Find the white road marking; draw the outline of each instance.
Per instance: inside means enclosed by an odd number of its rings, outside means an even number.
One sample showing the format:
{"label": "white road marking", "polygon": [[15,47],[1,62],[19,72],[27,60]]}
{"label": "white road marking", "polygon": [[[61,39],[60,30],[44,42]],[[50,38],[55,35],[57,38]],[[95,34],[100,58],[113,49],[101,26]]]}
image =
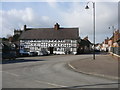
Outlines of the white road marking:
{"label": "white road marking", "polygon": [[72,69],[76,70],[76,68],[74,68],[69,62],[68,64]]}
{"label": "white road marking", "polygon": [[47,82],[35,80],[37,82],[50,85],[57,87],[66,87],[68,86],[60,85],[56,84]]}
{"label": "white road marking", "polygon": [[19,75],[12,73],[5,71],[0,71],[1,72],[3,72],[14,76],[18,77]]}

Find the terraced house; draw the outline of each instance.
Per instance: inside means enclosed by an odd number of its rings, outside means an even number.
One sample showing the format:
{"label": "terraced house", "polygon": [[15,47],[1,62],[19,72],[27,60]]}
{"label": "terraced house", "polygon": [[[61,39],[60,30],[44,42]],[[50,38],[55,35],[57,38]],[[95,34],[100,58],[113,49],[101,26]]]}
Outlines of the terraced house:
{"label": "terraced house", "polygon": [[24,26],[24,30],[20,36],[20,51],[39,52],[38,53],[38,55],[40,51],[46,51],[50,53],[51,54],[76,54],[77,52],[78,47],[79,33],[79,29],[77,28],[65,28],[59,27],[61,26],[57,23],[56,23],[53,28],[27,28],[25,24]]}

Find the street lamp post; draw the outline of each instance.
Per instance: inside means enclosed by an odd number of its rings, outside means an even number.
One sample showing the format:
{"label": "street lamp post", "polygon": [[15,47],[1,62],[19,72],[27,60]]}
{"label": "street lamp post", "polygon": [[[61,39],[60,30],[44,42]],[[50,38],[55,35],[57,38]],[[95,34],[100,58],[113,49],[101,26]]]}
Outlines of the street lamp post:
{"label": "street lamp post", "polygon": [[112,27],[113,33],[112,31],[113,35],[112,46],[113,49],[112,50],[113,54],[114,52],[114,45],[113,47],[114,41],[114,28],[115,30],[114,26],[110,26],[109,29],[111,29]]}
{"label": "street lamp post", "polygon": [[114,42],[114,31],[115,27],[114,26],[110,26],[109,29],[111,29],[112,27],[113,33],[112,31],[113,35],[113,44]]}
{"label": "street lamp post", "polygon": [[[93,50],[93,58],[95,61],[95,2],[92,2],[93,6],[93,41],[94,45]],[[89,8],[88,4],[91,2],[88,2],[85,8],[85,9],[89,9]]]}

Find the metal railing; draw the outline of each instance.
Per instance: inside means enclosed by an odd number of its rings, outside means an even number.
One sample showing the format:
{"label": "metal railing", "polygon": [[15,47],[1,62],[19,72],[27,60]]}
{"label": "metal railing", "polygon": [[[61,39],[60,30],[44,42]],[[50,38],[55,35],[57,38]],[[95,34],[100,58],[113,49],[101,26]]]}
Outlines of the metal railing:
{"label": "metal railing", "polygon": [[115,54],[120,55],[120,47],[111,47],[110,52],[114,53]]}

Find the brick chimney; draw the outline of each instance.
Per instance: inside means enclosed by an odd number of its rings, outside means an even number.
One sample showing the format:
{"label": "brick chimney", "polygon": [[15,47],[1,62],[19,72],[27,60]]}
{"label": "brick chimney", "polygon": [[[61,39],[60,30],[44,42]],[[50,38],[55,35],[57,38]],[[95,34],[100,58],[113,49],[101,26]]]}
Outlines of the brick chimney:
{"label": "brick chimney", "polygon": [[54,29],[57,30],[61,27],[60,26],[57,22],[54,26]]}
{"label": "brick chimney", "polygon": [[88,36],[87,35],[84,39],[84,40],[88,40]]}
{"label": "brick chimney", "polygon": [[13,37],[11,35],[8,39],[10,43],[13,41]]}
{"label": "brick chimney", "polygon": [[26,27],[28,26],[24,25],[24,31],[26,31]]}

